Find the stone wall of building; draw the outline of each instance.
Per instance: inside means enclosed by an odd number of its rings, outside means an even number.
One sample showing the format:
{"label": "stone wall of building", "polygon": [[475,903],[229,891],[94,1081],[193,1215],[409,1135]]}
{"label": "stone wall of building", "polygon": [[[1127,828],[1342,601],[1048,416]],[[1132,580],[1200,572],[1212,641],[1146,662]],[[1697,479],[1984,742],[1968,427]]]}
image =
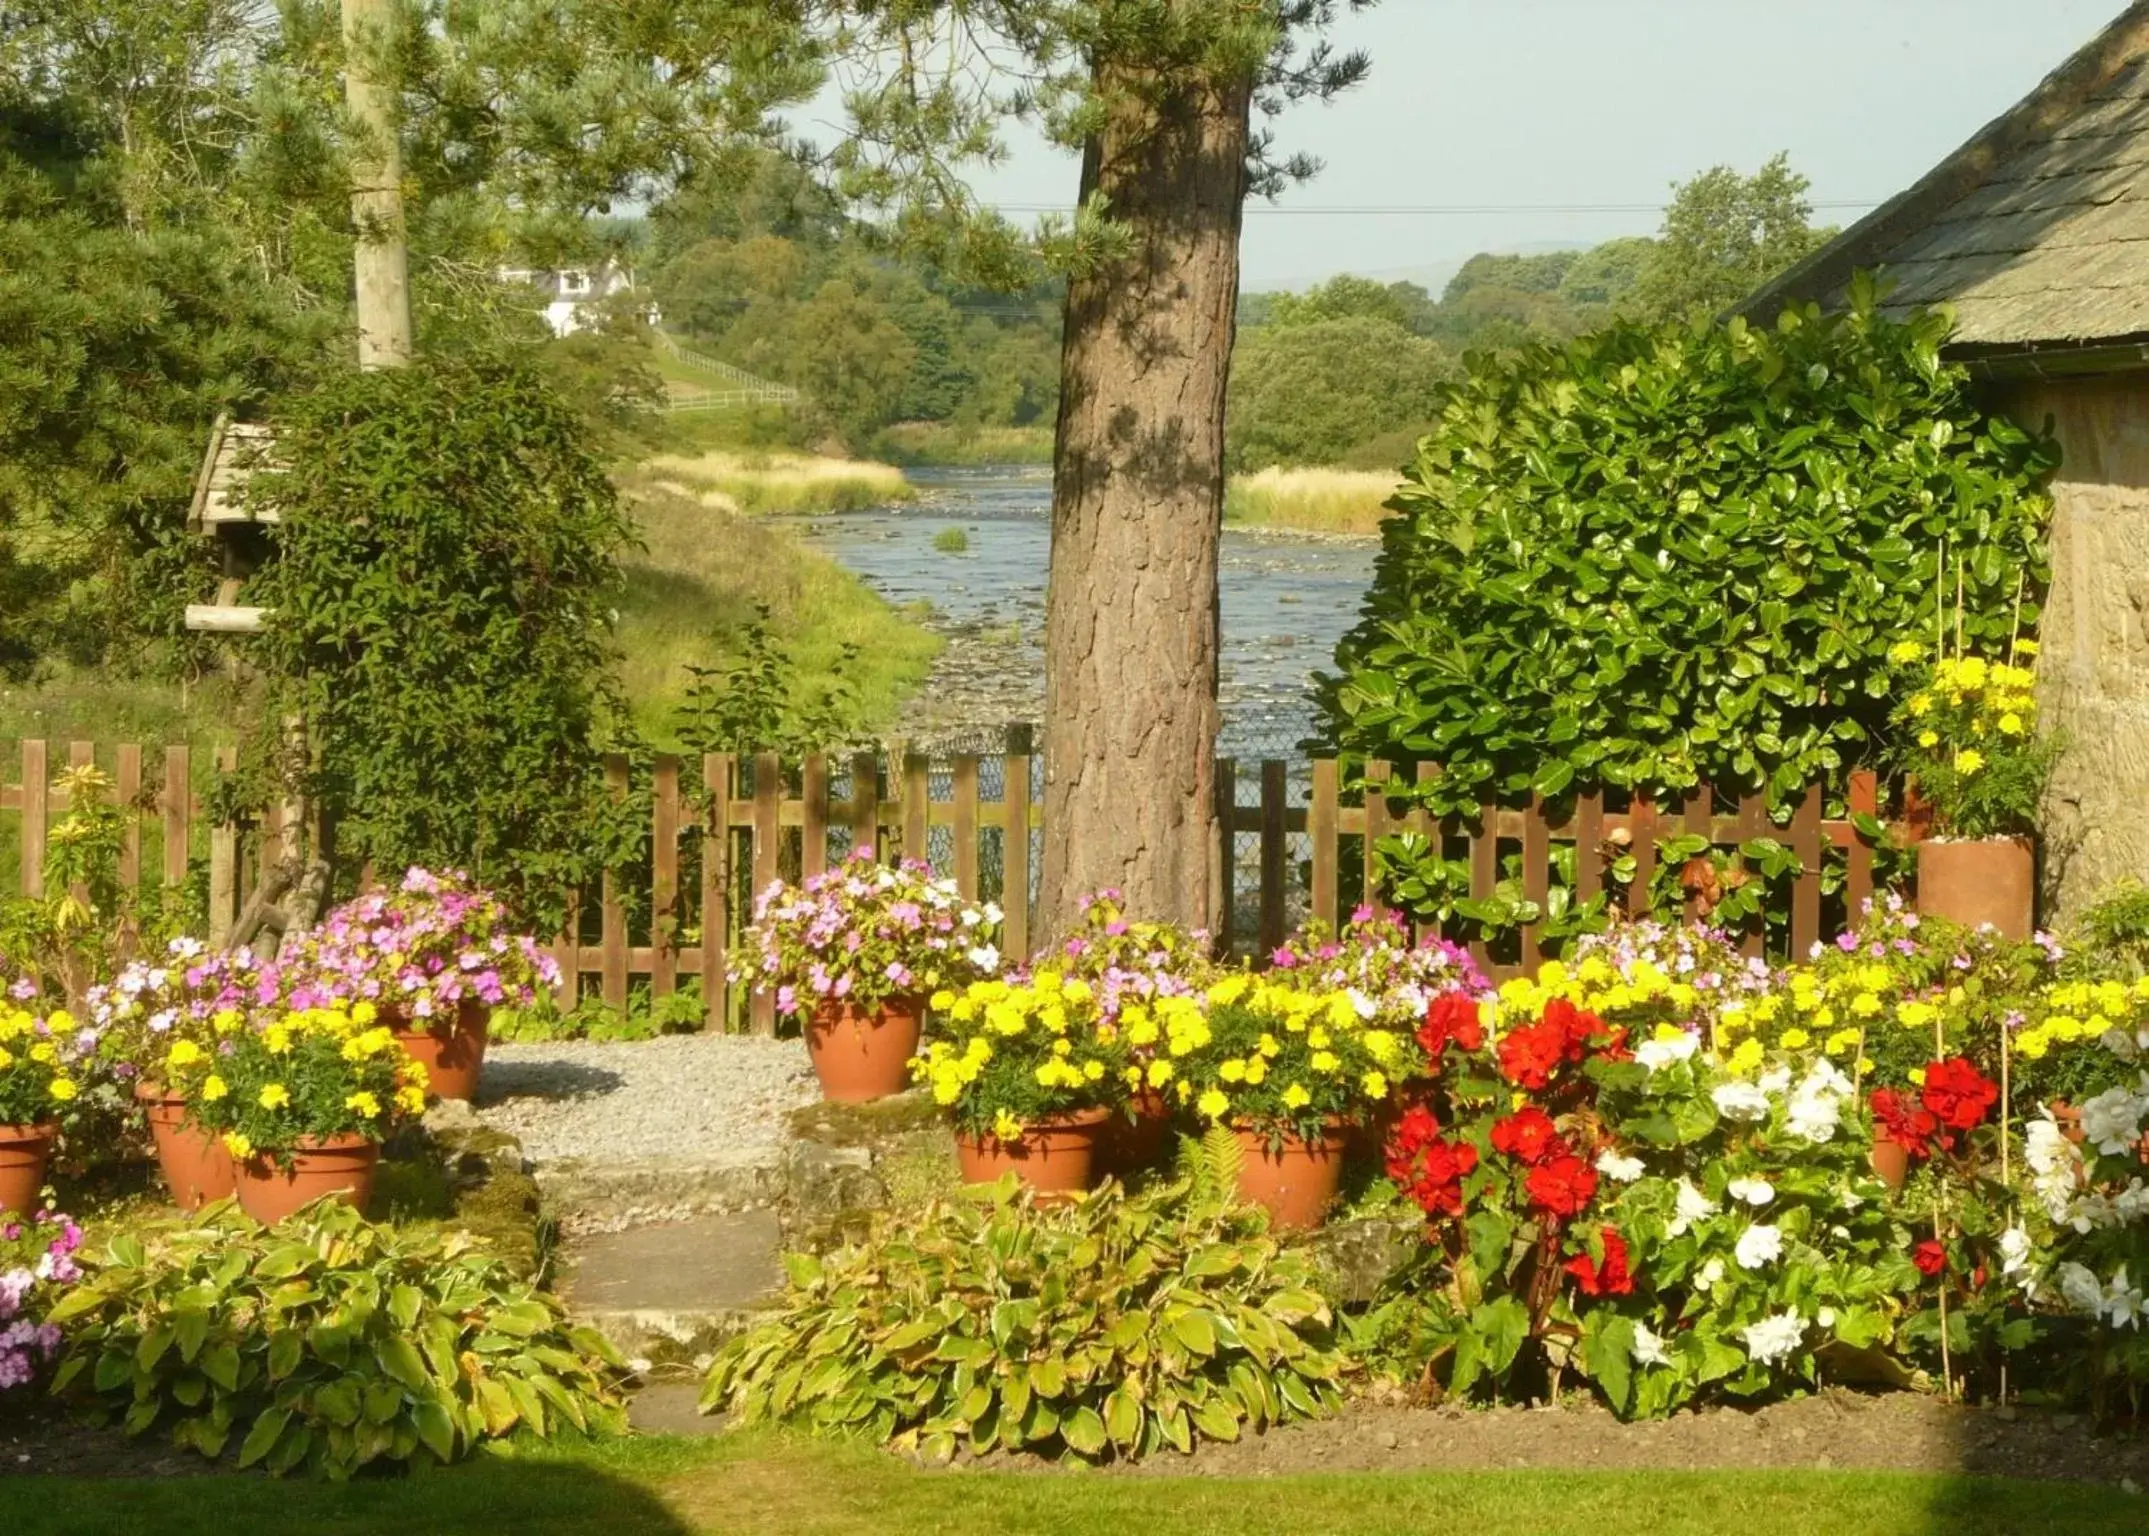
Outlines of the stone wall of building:
{"label": "stone wall of building", "polygon": [[2051,590],[2042,623],[2039,696],[2047,724],[2063,732],[2068,744],[2048,796],[2044,820],[2046,921],[2064,921],[2125,875],[2149,880],[2149,371],[2012,384],[1999,392],[1999,404],[2027,426],[2050,424],[2066,455],[2054,487]]}

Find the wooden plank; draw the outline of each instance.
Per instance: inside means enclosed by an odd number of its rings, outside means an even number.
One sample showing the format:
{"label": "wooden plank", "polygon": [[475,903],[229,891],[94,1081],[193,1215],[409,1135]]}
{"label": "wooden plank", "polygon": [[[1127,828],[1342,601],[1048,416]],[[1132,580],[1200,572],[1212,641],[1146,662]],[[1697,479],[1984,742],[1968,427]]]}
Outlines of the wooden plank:
{"label": "wooden plank", "polygon": [[1263,959],[1283,944],[1286,931],[1286,876],[1288,848],[1284,813],[1288,793],[1287,768],[1283,760],[1271,759],[1262,763],[1261,780],[1262,826],[1260,836],[1260,952]]}
{"label": "wooden plank", "polygon": [[[210,835],[210,854],[209,937],[212,947],[220,947],[226,940],[237,918],[238,902],[238,841],[236,828],[227,820],[213,826]],[[220,779],[237,771],[237,748],[228,746],[216,750],[215,766]]]}
{"label": "wooden plank", "polygon": [[[758,753],[754,760],[754,782],[751,863],[753,874],[752,899],[755,903],[778,878],[778,819],[781,790],[779,761],[774,753]],[[776,1022],[774,993],[757,987],[751,997],[751,1026],[757,1034],[774,1035]]]}
{"label": "wooden plank", "polygon": [[958,754],[953,765],[953,868],[958,890],[966,900],[976,901],[979,875],[978,834],[979,762],[977,754]]}
{"label": "wooden plank", "polygon": [[1002,907],[1004,916],[1001,946],[1009,957],[1018,961],[1031,953],[1030,917],[1031,857],[1030,815],[1033,732],[1028,724],[1014,724],[1007,728],[1003,780]]}
{"label": "wooden plank", "polygon": [[1237,819],[1235,759],[1219,758],[1216,764],[1216,790],[1220,845],[1217,922],[1214,946],[1218,956],[1228,957],[1235,952],[1235,924],[1237,879],[1236,846]]}
{"label": "wooden plank", "polygon": [[930,760],[925,754],[906,750],[901,759],[903,765],[901,846],[903,857],[923,863],[929,862],[930,790]]}
{"label": "wooden plank", "polygon": [[1820,825],[1822,818],[1822,793],[1819,785],[1810,786],[1795,814],[1792,825],[1793,850],[1804,867],[1793,888],[1791,935],[1791,952],[1794,959],[1803,959],[1820,937],[1821,853]]}
{"label": "wooden plank", "polygon": [[1331,758],[1316,759],[1312,767],[1311,799],[1309,807],[1309,829],[1311,845],[1311,918],[1318,923],[1334,923],[1338,917],[1338,845],[1337,816],[1339,788],[1337,762]]}
{"label": "wooden plank", "polygon": [[[624,1012],[627,1005],[628,971],[626,915],[618,884],[619,875],[609,868],[602,874],[601,889],[602,994],[607,1007]],[[624,754],[607,754],[605,774],[608,791],[615,800],[624,799],[628,788],[628,765]]]}
{"label": "wooden plank", "polygon": [[281,802],[275,802],[266,807],[262,817],[256,879],[266,881],[283,860],[286,837],[286,806]]}
{"label": "wooden plank", "polygon": [[[1765,834],[1767,828],[1766,801],[1760,792],[1749,792],[1740,800],[1738,837],[1741,844]],[[1740,938],[1741,953],[1751,957],[1763,956],[1765,946],[1765,919],[1747,921]],[[1741,868],[1745,864],[1742,855]]]}
{"label": "wooden plank", "polygon": [[876,752],[867,751],[855,754],[852,760],[852,804],[851,823],[853,835],[852,851],[854,856],[861,852],[870,857],[879,857],[879,759]]}
{"label": "wooden plank", "polygon": [[24,895],[34,897],[43,895],[43,860],[47,843],[49,780],[46,741],[26,738],[20,744],[22,779],[22,810],[20,864],[21,889]]}
{"label": "wooden plank", "polygon": [[828,839],[827,825],[830,788],[827,759],[817,752],[806,757],[802,766],[801,795],[803,810],[801,845],[801,869],[803,878],[811,878],[827,869]]}
{"label": "wooden plank", "polygon": [[[1544,910],[1549,892],[1550,831],[1547,823],[1544,797],[1533,790],[1528,818],[1525,823],[1523,842],[1523,889],[1525,898]],[[1520,962],[1526,971],[1534,971],[1543,959],[1538,922],[1524,925],[1520,938]]]}
{"label": "wooden plank", "polygon": [[137,806],[142,789],[141,776],[142,758],[140,744],[124,743],[117,747],[115,788],[117,804],[126,811],[118,871],[121,887],[129,892],[139,888],[141,868],[142,818]]}
{"label": "wooden plank", "polygon": [[1577,798],[1574,822],[1574,836],[1576,844],[1576,890],[1579,903],[1585,904],[1601,894],[1604,884],[1604,866],[1602,846],[1605,833],[1603,795],[1599,789]]}
{"label": "wooden plank", "polygon": [[[1861,922],[1864,909],[1873,894],[1873,845],[1853,830],[1847,851],[1848,867],[1845,891],[1847,926],[1855,927]],[[1852,772],[1848,781],[1848,808],[1851,813],[1876,816],[1880,813],[1877,777],[1870,769]]]}
{"label": "wooden plank", "polygon": [[93,743],[76,740],[69,743],[69,769],[77,769],[95,766],[95,748]]}
{"label": "wooden plank", "polygon": [[[1703,784],[1691,789],[1684,798],[1681,820],[1681,831],[1707,839],[1711,846],[1704,848],[1699,856],[1713,863],[1715,832],[1713,796],[1710,786]],[[1701,897],[1703,893],[1696,891],[1685,896],[1685,915],[1690,922],[1702,918]]]}
{"label": "wooden plank", "polygon": [[562,930],[551,947],[551,954],[561,975],[555,996],[561,1012],[571,1011],[579,1004],[581,973],[579,938],[581,901],[577,893],[570,893],[566,905]]}
{"label": "wooden plank", "polygon": [[705,1004],[704,1027],[715,1032],[728,1028],[729,1008],[727,968],[730,931],[734,833],[729,824],[729,805],[733,790],[734,764],[730,754],[708,754],[703,757],[703,782],[708,798],[707,818],[702,829],[700,918],[701,922],[700,968]]}
{"label": "wooden plank", "polygon": [[1364,793],[1365,825],[1362,844],[1363,871],[1362,878],[1362,901],[1369,906],[1381,906],[1381,865],[1377,850],[1377,841],[1392,832],[1386,796],[1387,785],[1393,774],[1393,765],[1384,761],[1369,761],[1366,765],[1367,786]]}
{"label": "wooden plank", "polygon": [[164,886],[177,890],[187,882],[191,851],[190,841],[193,800],[191,789],[191,755],[188,746],[172,745],[166,747],[164,777],[160,796],[163,830],[162,868]]}
{"label": "wooden plank", "polygon": [[[1480,802],[1480,823],[1471,833],[1469,839],[1470,893],[1474,899],[1486,899],[1493,895],[1497,884],[1497,806],[1490,802]],[[1489,949],[1480,937],[1471,944],[1472,954],[1482,970],[1490,965]]]}
{"label": "wooden plank", "polygon": [[[1410,818],[1410,827],[1428,839],[1436,856],[1445,857],[1446,842],[1454,819],[1433,816],[1426,806],[1431,784],[1441,775],[1440,765],[1421,760],[1416,766],[1415,775],[1418,791]],[[1420,919],[1410,923],[1414,941],[1422,943],[1431,938],[1443,937],[1438,924]]]}
{"label": "wooden plank", "polygon": [[1635,876],[1628,892],[1628,908],[1631,916],[1644,917],[1649,912],[1650,894],[1657,862],[1657,818],[1653,799],[1646,792],[1636,792],[1627,816],[1627,828],[1630,837],[1629,852],[1635,860]]}
{"label": "wooden plank", "polygon": [[652,938],[651,995],[664,997],[676,990],[680,912],[678,900],[678,854],[680,799],[680,759],[674,754],[659,754],[655,757],[652,821]]}

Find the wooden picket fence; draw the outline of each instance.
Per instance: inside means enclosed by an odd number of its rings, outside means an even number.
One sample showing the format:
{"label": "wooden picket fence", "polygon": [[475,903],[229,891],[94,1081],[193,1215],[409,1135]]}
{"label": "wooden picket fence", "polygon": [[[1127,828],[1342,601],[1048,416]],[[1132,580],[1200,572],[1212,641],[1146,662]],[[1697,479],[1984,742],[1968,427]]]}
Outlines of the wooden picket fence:
{"label": "wooden picket fence", "polygon": [[[970,898],[997,899],[1006,914],[1002,950],[1020,957],[1045,937],[1032,928],[1032,880],[1046,832],[1034,789],[1031,733],[1017,727],[1002,754],[808,756],[793,766],[768,753],[742,759],[714,753],[693,766],[673,755],[654,760],[647,910],[631,922],[624,874],[606,877],[590,929],[578,913],[553,948],[563,974],[562,1006],[574,1006],[589,976],[606,1003],[624,1007],[638,978],[659,998],[698,976],[709,1027],[774,1028],[770,997],[734,998],[724,972],[754,891],[824,870],[856,848],[926,860]],[[1339,919],[1349,855],[1360,891],[1377,890],[1376,844],[1390,833],[1413,832],[1467,844],[1471,896],[1489,897],[1500,878],[1503,851],[1520,851],[1524,897],[1544,905],[1556,843],[1576,844],[1577,893],[1585,901],[1604,889],[1610,859],[1631,852],[1637,866],[1626,899],[1636,913],[1646,905],[1660,837],[1696,833],[1721,849],[1767,835],[1787,845],[1802,866],[1790,882],[1789,942],[1796,954],[1823,937],[1823,858],[1833,849],[1845,860],[1842,911],[1856,914],[1873,888],[1874,845],[1851,820],[1825,819],[1818,787],[1803,795],[1787,828],[1773,824],[1759,795],[1720,809],[1706,789],[1664,808],[1642,795],[1618,806],[1593,793],[1556,816],[1541,796],[1522,806],[1485,805],[1475,818],[1448,817],[1440,823],[1386,795],[1348,795],[1336,760],[1294,765],[1274,758],[1255,765],[1220,762],[1217,789],[1223,870],[1219,948],[1259,958],[1307,918]],[[1522,927],[1516,954],[1497,957],[1478,944],[1478,959],[1495,978],[1537,965],[1542,951],[1537,924]],[[1851,812],[1877,813],[1879,788],[1870,774],[1850,784]],[[609,766],[615,790],[628,791],[628,765],[622,757]],[[1365,776],[1396,782],[1395,769],[1375,762]],[[1759,931],[1743,936],[1750,953],[1760,951]]]}

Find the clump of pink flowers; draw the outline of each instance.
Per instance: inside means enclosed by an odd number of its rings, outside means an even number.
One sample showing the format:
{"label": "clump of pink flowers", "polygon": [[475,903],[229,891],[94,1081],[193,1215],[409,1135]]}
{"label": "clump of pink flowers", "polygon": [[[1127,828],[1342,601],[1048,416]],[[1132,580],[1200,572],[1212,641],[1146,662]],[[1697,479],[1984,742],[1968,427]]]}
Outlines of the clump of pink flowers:
{"label": "clump of pink flowers", "polygon": [[965,901],[951,880],[933,878],[929,866],[911,859],[892,866],[856,853],[838,867],[812,877],[799,886],[775,881],[756,896],[753,919],[729,968],[732,982],[775,989],[778,1012],[806,1018],[822,1003],[844,1002],[868,1009],[893,998],[924,996],[999,973],[1002,964],[997,942],[1002,913],[996,905]]}
{"label": "clump of pink flowers", "polygon": [[1728,1004],[1749,1005],[1774,989],[1782,979],[1766,958],[1744,955],[1725,931],[1697,923],[1670,923],[1649,919],[1616,923],[1604,933],[1581,936],[1576,942],[1572,959],[1575,965],[1594,957],[1611,966],[1624,979],[1631,979],[1637,965],[1647,963],[1671,980],[1692,987],[1697,999],[1687,1026],[1708,1035]]}
{"label": "clump of pink flowers", "polygon": [[161,1065],[173,1043],[185,1038],[204,1045],[218,1036],[213,1022],[219,1014],[235,1011],[244,1014],[275,1006],[281,994],[281,970],[275,962],[258,960],[250,950],[212,950],[199,939],[183,936],[172,940],[163,955],[129,962],[113,980],[92,986],[84,996],[95,1050],[106,1074],[125,1085]]}
{"label": "clump of pink flowers", "polygon": [[81,1277],[73,1256],[84,1238],[81,1229],[70,1217],[43,1209],[29,1219],[0,1214],[0,1392],[27,1385],[55,1356],[61,1344],[60,1328],[41,1319],[56,1299],[58,1291]]}
{"label": "clump of pink flowers", "polygon": [[413,866],[394,889],[372,891],[334,909],[299,942],[297,955],[285,962],[285,1004],[296,1009],[366,1000],[415,1020],[452,1016],[466,999],[491,1006],[528,1007],[540,989],[559,985],[558,963],[530,935],[517,933],[499,899],[459,870],[435,872]]}
{"label": "clump of pink flowers", "polygon": [[1380,1028],[1409,1033],[1421,1024],[1432,1001],[1456,991],[1479,997],[1489,991],[1487,982],[1466,949],[1431,934],[1414,944],[1399,912],[1361,904],[1339,930],[1317,921],[1271,954],[1272,979],[1310,990],[1349,993],[1360,1017]]}
{"label": "clump of pink flowers", "polygon": [[1104,1023],[1115,1023],[1123,1006],[1169,996],[1193,996],[1201,993],[1216,973],[1207,932],[1191,932],[1169,924],[1128,919],[1120,890],[1104,889],[1083,898],[1077,929],[1036,962],[1092,983]]}

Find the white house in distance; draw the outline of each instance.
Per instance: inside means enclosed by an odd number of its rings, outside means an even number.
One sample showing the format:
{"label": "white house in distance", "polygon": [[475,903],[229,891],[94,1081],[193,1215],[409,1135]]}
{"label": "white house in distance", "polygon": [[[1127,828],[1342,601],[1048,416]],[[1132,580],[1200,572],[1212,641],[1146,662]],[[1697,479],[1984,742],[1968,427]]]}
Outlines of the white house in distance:
{"label": "white house in distance", "polygon": [[[556,336],[565,337],[586,327],[585,308],[634,289],[634,274],[630,267],[608,260],[594,268],[573,268],[546,270],[502,267],[497,274],[502,283],[526,285],[536,290],[544,302],[544,316]],[[653,327],[661,322],[653,303],[646,308],[645,317]]]}

